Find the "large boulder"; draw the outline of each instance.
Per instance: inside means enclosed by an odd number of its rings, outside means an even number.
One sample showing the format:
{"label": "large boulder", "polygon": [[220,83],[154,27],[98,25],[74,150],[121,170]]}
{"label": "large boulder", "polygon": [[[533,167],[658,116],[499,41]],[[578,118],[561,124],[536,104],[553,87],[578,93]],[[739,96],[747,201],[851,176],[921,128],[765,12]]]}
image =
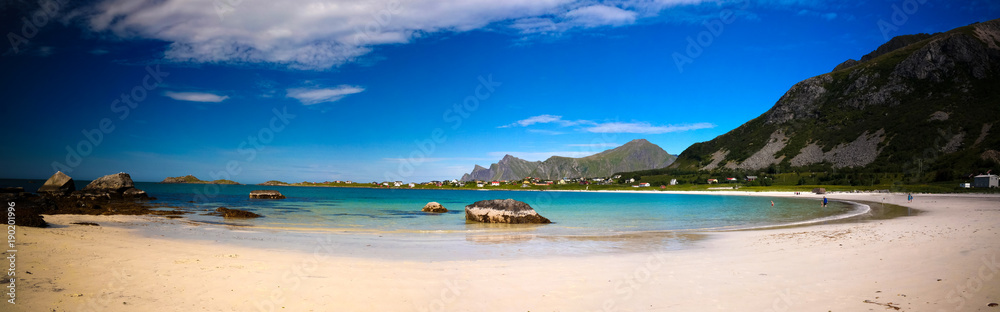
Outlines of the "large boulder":
{"label": "large boulder", "polygon": [[551,221],[535,212],[535,210],[527,204],[523,202],[511,199],[496,200],[479,201],[465,207],[466,216],[466,220],[487,223],[509,223],[513,224],[532,223],[536,223],[540,224],[551,223]]}
{"label": "large boulder", "polygon": [[53,195],[66,195],[76,190],[75,184],[72,178],[58,170],[57,172],[50,177],[36,192],[40,194]]}
{"label": "large boulder", "polygon": [[249,194],[249,198],[254,199],[284,199],[287,198],[278,191],[274,190],[254,190]]}
{"label": "large boulder", "polygon": [[423,212],[442,213],[448,212],[448,210],[439,203],[437,202],[428,202],[422,209]]}
{"label": "large boulder", "polygon": [[88,184],[83,190],[88,191],[106,191],[116,193],[121,193],[130,188],[134,188],[134,184],[129,174],[122,172],[122,173],[107,175],[97,179]]}

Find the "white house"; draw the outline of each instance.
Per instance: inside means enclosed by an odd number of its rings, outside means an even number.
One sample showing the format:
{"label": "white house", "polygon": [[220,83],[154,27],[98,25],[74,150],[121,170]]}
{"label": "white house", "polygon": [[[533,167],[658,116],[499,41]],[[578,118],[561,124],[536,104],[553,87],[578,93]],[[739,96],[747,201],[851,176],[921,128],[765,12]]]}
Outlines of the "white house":
{"label": "white house", "polygon": [[484,185],[483,183],[477,183],[477,187],[481,188],[485,186]]}
{"label": "white house", "polygon": [[641,183],[640,182],[639,187],[650,187],[650,183]]}
{"label": "white house", "polygon": [[1000,187],[1000,176],[991,174],[986,174],[980,175],[974,177],[973,183],[973,187],[978,188],[989,188]]}
{"label": "white house", "polygon": [[415,186],[415,184],[414,183],[410,183],[407,185],[411,188],[414,188]]}
{"label": "white house", "polygon": [[498,181],[492,181],[490,185],[493,186],[500,186],[500,182]]}
{"label": "white house", "polygon": [[669,183],[669,185],[677,185],[678,183],[676,179],[671,179]]}

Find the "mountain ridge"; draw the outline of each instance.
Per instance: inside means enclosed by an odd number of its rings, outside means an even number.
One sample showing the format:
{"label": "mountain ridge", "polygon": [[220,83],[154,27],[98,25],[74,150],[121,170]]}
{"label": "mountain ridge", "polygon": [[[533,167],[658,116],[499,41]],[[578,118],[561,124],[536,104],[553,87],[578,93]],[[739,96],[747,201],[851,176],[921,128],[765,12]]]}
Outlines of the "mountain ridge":
{"label": "mountain ridge", "polygon": [[931,35],[923,34],[896,37],[858,61],[850,60],[837,66],[834,71],[807,79],[793,85],[768,111],[736,128],[709,141],[694,144],[681,153],[669,169],[702,171],[719,169],[752,171],[773,168],[822,170],[844,168],[866,168],[884,172],[912,172],[919,175],[935,170],[957,175],[999,165],[1000,136],[989,130],[1000,118],[1000,65],[1000,20],[991,20]]}
{"label": "mountain ridge", "polygon": [[471,172],[463,175],[460,181],[473,181],[478,180],[485,181],[516,180],[528,177],[544,179],[557,179],[566,177],[577,178],[608,177],[617,172],[625,171],[663,168],[671,164],[677,157],[668,153],[658,146],[644,139],[636,139],[618,147],[580,158],[553,156],[543,161],[527,161],[508,154],[496,163],[491,164],[489,169],[476,164]]}

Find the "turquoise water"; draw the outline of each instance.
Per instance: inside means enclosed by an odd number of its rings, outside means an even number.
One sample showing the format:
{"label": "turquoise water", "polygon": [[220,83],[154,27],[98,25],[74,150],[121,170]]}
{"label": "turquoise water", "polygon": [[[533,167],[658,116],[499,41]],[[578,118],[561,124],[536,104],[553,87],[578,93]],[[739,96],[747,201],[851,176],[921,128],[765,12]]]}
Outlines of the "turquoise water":
{"label": "turquoise water", "polygon": [[[444,260],[579,255],[685,249],[707,236],[698,232],[824,222],[842,217],[866,212],[867,207],[832,201],[828,207],[821,207],[819,198],[783,198],[686,194],[529,191],[427,190],[350,188],[135,183],[137,187],[158,198],[152,204],[189,211],[183,218],[193,221],[179,231],[173,227],[162,228],[152,227],[140,233],[153,237],[166,236],[210,242],[224,241],[254,247],[313,251],[317,245],[332,246],[338,255],[362,257],[439,261]],[[555,223],[543,225],[504,225],[469,222],[464,221],[464,206],[480,200],[510,198],[526,202]],[[265,216],[257,219],[229,220],[204,214],[221,206],[252,211]],[[276,189],[288,198],[280,200],[257,200],[248,198],[250,190]],[[422,213],[421,208],[429,201],[438,201],[451,211],[444,214]],[[33,192],[44,181],[0,180],[0,185],[22,186]],[[219,231],[219,227],[209,224],[219,224],[233,231]],[[89,181],[76,181],[79,190]]]}
{"label": "turquoise water", "polygon": [[[824,209],[816,198],[809,199],[706,195],[586,192],[520,191],[432,190],[226,185],[164,184],[139,182],[137,187],[158,198],[155,203],[197,212],[186,216],[190,219],[209,222],[223,222],[222,218],[200,215],[221,206],[252,211],[267,217],[258,219],[226,222],[269,228],[416,233],[483,232],[528,229],[537,234],[568,235],[613,235],[637,232],[751,228],[819,220],[849,213],[858,209],[852,204],[833,202]],[[480,200],[510,198],[526,202],[555,223],[542,226],[504,226],[467,223],[464,219],[464,206]],[[248,198],[250,190],[275,189],[288,197],[282,200],[257,200]],[[421,208],[429,201],[439,202],[451,211],[444,214],[422,213]],[[86,181],[78,181],[79,187],[84,186]]]}

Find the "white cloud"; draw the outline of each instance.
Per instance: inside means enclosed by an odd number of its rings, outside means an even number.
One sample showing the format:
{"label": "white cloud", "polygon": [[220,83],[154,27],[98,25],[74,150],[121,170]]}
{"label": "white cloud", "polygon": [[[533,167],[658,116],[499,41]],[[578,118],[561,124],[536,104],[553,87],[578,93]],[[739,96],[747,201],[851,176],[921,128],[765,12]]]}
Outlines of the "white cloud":
{"label": "white cloud", "polygon": [[568,11],[564,16],[573,24],[585,27],[612,26],[620,26],[634,23],[636,19],[637,13],[632,11],[624,10],[619,8],[602,5],[592,5]]}
{"label": "white cloud", "polygon": [[583,123],[592,123],[592,122],[583,120],[571,121],[562,119],[562,116],[554,115],[544,114],[542,115],[534,116],[505,125],[500,126],[497,128],[501,128],[518,127],[516,126],[525,127],[537,124],[542,124],[555,123],[563,127],[574,126]]}
{"label": "white cloud", "polygon": [[680,125],[655,126],[645,122],[609,122],[607,123],[602,123],[589,127],[585,128],[586,131],[594,133],[625,133],[648,134],[658,134],[712,128],[716,126],[710,123],[700,123]]}
{"label": "white cloud", "polygon": [[343,85],[331,88],[295,88],[287,89],[287,97],[293,98],[298,100],[305,105],[312,105],[322,103],[335,102],[348,95],[359,93],[364,91],[364,88],[356,86]]}
{"label": "white cloud", "polygon": [[526,131],[531,133],[535,133],[549,135],[561,135],[566,133],[564,132],[551,130],[537,129],[527,129]]}
{"label": "white cloud", "polygon": [[166,96],[173,99],[182,101],[203,102],[209,102],[216,103],[221,102],[229,98],[229,96],[222,96],[210,93],[196,92],[176,92],[168,91],[163,93]]}
{"label": "white cloud", "polygon": [[[562,116],[556,115],[543,114],[543,115],[534,116],[505,125],[500,126],[497,128],[526,127],[539,124],[556,124],[562,127],[578,126],[576,129],[593,133],[625,133],[648,134],[657,134],[686,131],[710,128],[714,128],[716,125],[709,123],[698,123],[690,124],[657,126],[646,122],[604,122],[602,123],[589,120],[563,120]],[[564,132],[543,129],[527,129],[528,132],[553,135],[560,134]]]}
{"label": "white cloud", "polygon": [[686,5],[697,5],[707,0],[626,0],[602,3],[580,0],[515,0],[503,1],[481,0],[279,0],[99,0],[69,15],[83,18],[89,30],[128,39],[151,39],[167,42],[164,59],[181,62],[237,64],[260,63],[305,70],[323,70],[356,60],[372,51],[375,46],[408,43],[418,38],[438,33],[465,32],[475,30],[512,31],[524,34],[555,33],[606,26],[615,27],[635,24],[639,19],[654,17],[667,8]]}

